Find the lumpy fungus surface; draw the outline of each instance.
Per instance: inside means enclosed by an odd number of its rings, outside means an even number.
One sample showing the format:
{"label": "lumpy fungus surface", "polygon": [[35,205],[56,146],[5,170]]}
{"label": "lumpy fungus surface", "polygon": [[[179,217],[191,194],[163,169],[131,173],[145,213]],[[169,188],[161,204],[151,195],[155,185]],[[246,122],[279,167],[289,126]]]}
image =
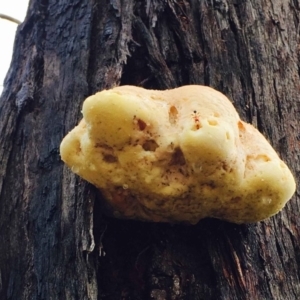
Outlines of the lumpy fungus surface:
{"label": "lumpy fungus surface", "polygon": [[114,211],[124,217],[159,222],[185,222],[195,224],[202,218],[209,217],[217,218],[239,223],[255,222],[271,216],[280,211],[295,191],[295,181],[287,166],[278,156],[266,139],[251,125],[241,121],[231,102],[220,92],[205,86],[190,85],[166,91],[148,90],[133,86],[124,86],[102,91],[86,99],[82,108],[83,119],[63,140],[60,148],[62,160],[77,174],[99,188]]}

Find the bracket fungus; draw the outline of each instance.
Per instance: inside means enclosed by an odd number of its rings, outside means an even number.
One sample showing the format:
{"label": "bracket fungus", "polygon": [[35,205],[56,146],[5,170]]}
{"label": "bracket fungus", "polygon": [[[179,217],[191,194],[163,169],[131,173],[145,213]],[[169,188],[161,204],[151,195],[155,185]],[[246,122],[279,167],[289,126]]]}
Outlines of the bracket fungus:
{"label": "bracket fungus", "polygon": [[159,222],[182,222],[195,224],[201,219],[207,217],[217,218],[237,223],[246,223],[259,221],[269,217],[280,211],[295,192],[295,182],[291,172],[264,137],[251,125],[241,121],[231,102],[221,93],[207,86],[190,85],[166,91],[148,90],[133,86],[124,86],[102,91],[86,99],[82,108],[83,120],[63,140],[60,148],[62,160],[77,174],[99,188],[117,216]]}

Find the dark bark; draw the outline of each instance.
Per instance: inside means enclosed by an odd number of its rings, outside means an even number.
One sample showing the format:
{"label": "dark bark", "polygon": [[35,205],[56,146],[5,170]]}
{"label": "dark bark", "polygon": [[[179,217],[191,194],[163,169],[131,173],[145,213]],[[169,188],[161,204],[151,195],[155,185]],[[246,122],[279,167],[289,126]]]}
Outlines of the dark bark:
{"label": "dark bark", "polygon": [[212,219],[201,220],[196,226],[145,223],[114,219],[103,215],[98,191],[75,175],[60,161],[59,144],[65,134],[79,121],[82,102],[89,95],[99,90],[117,85],[130,84],[157,89],[164,89],[187,84],[205,84],[222,91],[233,101],[243,119],[253,123],[262,131],[299,179],[299,115],[300,111],[299,32],[300,4],[298,0],[248,1],[224,0],[140,1],[136,0],[74,1],[32,0],[25,20],[18,29],[11,67],[7,75],[0,105],[0,299],[297,299],[300,295],[299,267],[300,261],[299,192],[281,213],[263,222],[250,225],[236,225]]}

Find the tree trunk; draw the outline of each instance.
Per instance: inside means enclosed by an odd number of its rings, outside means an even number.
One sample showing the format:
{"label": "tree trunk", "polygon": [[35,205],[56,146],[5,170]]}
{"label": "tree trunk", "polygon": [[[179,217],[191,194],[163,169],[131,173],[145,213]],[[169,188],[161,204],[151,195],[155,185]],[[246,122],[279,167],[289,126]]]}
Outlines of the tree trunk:
{"label": "tree trunk", "polygon": [[299,119],[300,107],[299,36],[300,2],[296,0],[258,0],[246,1],[224,0],[140,0],[75,1],[31,0],[26,19],[18,28],[11,67],[7,75],[0,103],[0,299],[243,299],[298,299],[300,295],[299,267],[300,261],[300,242],[299,193],[290,201],[281,213],[263,222],[249,225],[237,225],[213,219],[206,219],[193,226],[148,223],[110,218],[102,213],[101,196],[96,189],[72,173],[60,160],[59,146],[63,136],[81,120],[81,106],[86,97],[100,90],[118,85],[130,84],[155,89],[164,89],[189,84],[205,84],[220,90],[231,99],[243,119],[252,123],[263,133],[299,179]]}

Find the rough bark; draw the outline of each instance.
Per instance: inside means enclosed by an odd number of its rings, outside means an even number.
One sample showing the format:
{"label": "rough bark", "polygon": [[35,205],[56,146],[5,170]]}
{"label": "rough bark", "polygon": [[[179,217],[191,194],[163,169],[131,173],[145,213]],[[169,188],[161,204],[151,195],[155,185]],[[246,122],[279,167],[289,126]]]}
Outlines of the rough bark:
{"label": "rough bark", "polygon": [[300,2],[296,0],[254,0],[250,1],[222,0],[152,0],[142,1],[134,0],[78,0],[74,1],[32,0],[25,21],[18,28],[11,67],[7,75],[0,105],[0,299],[297,299],[300,294],[299,266],[300,262],[299,191],[281,213],[263,222],[249,225],[236,225],[212,219],[201,220],[196,226],[145,223],[114,219],[103,215],[98,191],[72,173],[60,162],[59,145],[64,135],[79,121],[81,106],[85,97],[97,91],[117,85],[132,84],[155,89],[163,89],[188,84],[205,84],[220,90],[231,99],[244,120],[251,122],[261,130],[299,178],[299,117],[300,109],[299,32]]}

